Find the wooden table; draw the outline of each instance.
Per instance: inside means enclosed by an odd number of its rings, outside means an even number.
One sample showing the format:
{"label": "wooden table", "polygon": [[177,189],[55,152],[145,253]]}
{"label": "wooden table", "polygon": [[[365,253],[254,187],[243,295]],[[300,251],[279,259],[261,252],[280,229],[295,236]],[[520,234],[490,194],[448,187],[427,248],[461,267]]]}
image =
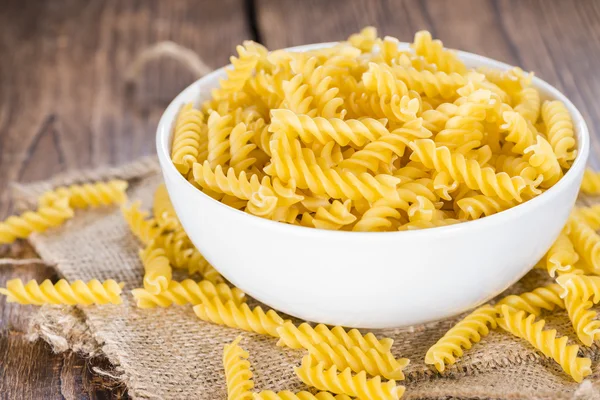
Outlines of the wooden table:
{"label": "wooden table", "polygon": [[[135,89],[126,89],[123,73],[140,51],[158,41],[171,40],[196,51],[212,68],[224,65],[237,44],[246,39],[258,41],[273,49],[302,44],[343,39],[367,24],[376,26],[382,35],[391,35],[410,42],[416,30],[427,29],[449,46],[477,53],[531,70],[569,96],[585,117],[594,137],[592,163],[599,168],[600,142],[597,138],[600,117],[600,2],[593,0],[427,0],[333,0],[321,1],[271,0],[159,1],[99,0],[95,1],[65,0],[36,1],[4,0],[0,6],[0,212],[4,217],[11,212],[9,183],[43,179],[67,169],[122,163],[153,152],[155,128],[162,110],[177,93],[194,79],[191,73],[173,61],[156,61],[146,66]],[[86,360],[73,353],[54,354],[44,342],[29,343],[24,334],[32,308],[6,304],[3,295],[0,299],[0,396],[7,399],[104,398],[127,396],[124,386],[94,372],[95,367],[105,370],[111,368],[105,360]],[[41,266],[0,266],[0,287],[11,277],[30,279],[56,278],[53,271]],[[32,251],[24,243],[2,249],[3,256],[32,256]]]}

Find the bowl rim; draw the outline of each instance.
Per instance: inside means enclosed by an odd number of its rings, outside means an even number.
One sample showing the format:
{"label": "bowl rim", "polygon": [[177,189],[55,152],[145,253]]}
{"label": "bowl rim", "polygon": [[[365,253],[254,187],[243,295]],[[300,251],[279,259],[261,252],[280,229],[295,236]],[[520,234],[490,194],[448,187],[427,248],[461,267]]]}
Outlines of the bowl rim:
{"label": "bowl rim", "polygon": [[[163,112],[157,126],[156,141],[157,152],[163,173],[174,175],[185,185],[187,185],[206,199],[237,214],[241,219],[250,218],[248,222],[262,225],[266,228],[277,229],[302,234],[342,238],[347,237],[369,239],[395,236],[400,237],[407,235],[415,237],[434,234],[451,235],[458,230],[484,228],[502,224],[503,219],[517,219],[537,206],[549,201],[576,179],[578,170],[584,169],[588,158],[590,142],[588,127],[581,113],[565,95],[553,86],[536,76],[533,77],[532,86],[549,94],[552,99],[563,101],[572,117],[577,144],[577,154],[571,167],[557,183],[543,193],[527,201],[495,214],[477,219],[465,221],[455,224],[421,229],[400,231],[362,232],[319,229],[289,224],[264,218],[247,213],[229,206],[207,195],[199,190],[180,174],[176,168],[170,156],[170,138],[174,117],[183,104],[197,99],[198,95],[196,86],[203,82],[217,79],[222,75],[224,70],[231,67],[230,64],[215,70],[193,82],[178,94],[169,104]],[[493,64],[494,68],[507,70],[514,67],[506,63],[484,56],[460,50],[455,50],[461,60],[473,63]],[[331,47],[341,42],[324,42],[291,47],[282,50],[301,52],[314,49]],[[399,49],[410,49],[410,43],[404,42],[398,42]]]}

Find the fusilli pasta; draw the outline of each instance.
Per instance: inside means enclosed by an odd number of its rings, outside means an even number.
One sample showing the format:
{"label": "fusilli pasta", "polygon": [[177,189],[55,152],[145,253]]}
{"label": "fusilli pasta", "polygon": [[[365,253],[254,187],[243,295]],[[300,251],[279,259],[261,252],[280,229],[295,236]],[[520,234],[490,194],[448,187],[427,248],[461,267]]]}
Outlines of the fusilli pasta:
{"label": "fusilli pasta", "polygon": [[501,316],[498,320],[498,324],[505,330],[527,341],[546,356],[555,360],[562,368],[569,375],[577,382],[581,382],[583,378],[591,373],[591,359],[577,356],[579,346],[575,345],[567,345],[568,337],[564,336],[556,339],[557,332],[554,329],[550,330],[543,330],[545,323],[544,319],[535,323],[535,315],[531,314],[527,316],[526,311],[514,311],[507,305],[502,305],[500,309],[501,311]]}
{"label": "fusilli pasta", "polygon": [[425,359],[425,364],[433,364],[439,372],[444,372],[446,365],[453,365],[456,361],[456,357],[463,356],[463,349],[470,349],[473,343],[478,342],[489,333],[489,325],[493,328],[497,327],[496,318],[498,312],[495,307],[486,305],[477,309],[467,316],[453,327],[434,345],[427,351]]}
{"label": "fusilli pasta", "polygon": [[8,281],[6,288],[0,288],[0,294],[6,295],[8,302],[13,302],[24,304],[42,305],[47,304],[86,305],[121,304],[122,301],[120,296],[124,283],[119,283],[113,280],[107,280],[103,282],[93,279],[86,283],[82,281],[78,280],[71,283],[63,279],[59,280],[56,284],[52,284],[50,280],[45,280],[39,285],[37,281],[33,280],[24,285],[21,279],[13,279]]}
{"label": "fusilli pasta", "polygon": [[241,339],[241,335],[231,343],[224,346],[223,355],[223,363],[225,371],[228,399],[233,400],[252,400],[252,395],[251,390],[255,387],[252,378],[252,374],[249,361],[247,360],[249,356],[248,352],[243,350],[239,345]]}
{"label": "fusilli pasta", "polygon": [[393,379],[383,383],[380,376],[371,379],[367,379],[365,370],[353,376],[351,371],[348,367],[340,373],[335,365],[326,370],[323,362],[316,362],[310,355],[303,357],[301,366],[295,368],[295,372],[302,382],[319,390],[323,390],[338,394],[345,394],[351,396],[355,396],[361,399],[384,400],[400,399],[404,391],[404,386],[396,386],[396,382]]}

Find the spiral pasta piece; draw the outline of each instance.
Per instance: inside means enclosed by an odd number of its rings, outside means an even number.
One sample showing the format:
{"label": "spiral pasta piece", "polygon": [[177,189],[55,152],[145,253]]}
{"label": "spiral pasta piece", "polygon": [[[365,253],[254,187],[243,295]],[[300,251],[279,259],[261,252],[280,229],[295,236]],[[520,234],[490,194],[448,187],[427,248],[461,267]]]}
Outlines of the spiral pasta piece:
{"label": "spiral pasta piece", "polygon": [[431,137],[432,133],[423,127],[423,119],[419,118],[408,122],[401,127],[394,130],[388,134],[384,134],[377,139],[367,144],[363,149],[359,150],[343,161],[339,165],[340,168],[347,168],[351,170],[358,171],[368,170],[374,173],[378,172],[381,165],[389,165],[392,161],[394,156],[403,157],[406,147],[406,142],[418,139],[422,139]]}
{"label": "spiral pasta piece", "polygon": [[148,218],[148,212],[140,210],[141,205],[141,201],[137,201],[128,206],[122,206],[122,214],[131,231],[143,244],[147,245],[161,234],[162,229],[158,224],[156,220],[152,218]]}
{"label": "spiral pasta piece", "polygon": [[525,154],[525,150],[535,144],[536,134],[528,124],[526,119],[519,113],[512,111],[506,111],[502,114],[505,124],[500,127],[508,133],[506,137],[506,140],[515,144],[511,151],[520,154]]}
{"label": "spiral pasta piece", "polygon": [[596,320],[597,313],[591,310],[593,303],[590,301],[585,300],[575,292],[569,292],[564,300],[566,308],[574,329],[580,341],[587,346],[591,346],[596,338],[600,338],[600,320]]}
{"label": "spiral pasta piece", "polygon": [[425,358],[425,363],[434,365],[439,372],[444,372],[446,365],[453,365],[456,361],[456,357],[461,357],[463,354],[463,349],[470,349],[473,343],[479,342],[481,338],[489,334],[489,327],[496,328],[496,317],[498,312],[495,307],[485,305],[475,310],[455,325],[435,344],[427,351]]}
{"label": "spiral pasta piece", "polygon": [[359,33],[353,34],[348,38],[348,42],[353,46],[359,49],[363,52],[370,52],[377,42],[377,30],[373,27],[369,26],[362,29]]}
{"label": "spiral pasta piece", "polygon": [[562,287],[563,291],[560,297],[567,297],[569,293],[574,293],[585,301],[590,300],[595,304],[600,303],[600,277],[596,276],[584,275],[573,273],[559,276],[557,279],[558,284]]}
{"label": "spiral pasta piece", "polygon": [[367,352],[372,348],[382,354],[389,353],[394,340],[389,338],[377,339],[373,333],[362,334],[356,329],[352,329],[348,331],[339,326],[334,327],[330,329],[325,324],[320,324],[314,327],[314,328],[307,323],[303,323],[296,327],[292,322],[285,322],[277,331],[279,338],[277,345],[281,347],[286,346],[293,349],[309,349],[310,347],[322,342],[327,343],[331,346],[343,345],[347,348],[358,347],[363,351]]}
{"label": "spiral pasta piece", "polygon": [[591,228],[596,231],[600,229],[600,204],[596,204],[589,207],[577,207],[574,212]]}
{"label": "spiral pasta piece", "polygon": [[198,162],[199,155],[202,147],[207,143],[206,134],[207,136],[207,129],[204,123],[204,117],[201,111],[194,108],[192,103],[187,103],[180,111],[177,117],[174,128],[171,155],[172,160],[179,172],[186,174],[189,170],[194,162]]}
{"label": "spiral pasta piece", "polygon": [[259,305],[252,310],[246,303],[236,304],[231,300],[223,302],[217,297],[213,297],[207,301],[194,306],[194,312],[201,320],[257,333],[278,337],[277,328],[283,325],[285,321],[273,310],[269,310],[265,313]]}
{"label": "spiral pasta piece", "polygon": [[541,107],[541,101],[539,92],[533,88],[526,88],[518,93],[518,98],[514,110],[526,119],[532,123],[535,123],[538,119],[540,113]]}
{"label": "spiral pasta piece", "polygon": [[321,342],[310,347],[308,350],[309,355],[318,362],[322,362],[325,368],[336,366],[340,371],[349,368],[354,372],[358,373],[365,371],[372,376],[381,376],[387,379],[400,380],[404,379],[403,369],[409,364],[409,360],[405,358],[401,359],[396,359],[390,352],[383,354],[372,348],[367,351],[363,351],[360,347],[356,346],[348,348],[341,344],[336,345],[332,347],[327,342]]}
{"label": "spiral pasta piece", "polygon": [[579,256],[575,250],[573,244],[564,229],[548,251],[545,257],[547,270],[550,276],[554,278],[557,273],[560,274],[568,273],[573,271],[575,265],[579,259]]}
{"label": "spiral pasta piece", "polygon": [[565,309],[565,303],[561,296],[561,287],[557,284],[551,284],[549,285],[537,288],[532,291],[523,293],[518,295],[509,295],[501,299],[497,304],[497,306],[501,306],[505,304],[516,310],[522,310],[530,314],[538,316],[541,314],[541,310],[553,311],[557,308],[561,309]]}
{"label": "spiral pasta piece", "polygon": [[288,154],[282,154],[272,147],[273,157],[273,168],[265,171],[273,173],[284,182],[293,179],[299,189],[310,189],[315,195],[327,195],[335,199],[348,200],[355,200],[366,199],[372,203],[380,198],[397,198],[395,188],[400,179],[386,174],[374,176],[368,173],[359,173],[355,174],[349,171],[325,168],[319,165],[314,154],[310,149],[304,148],[298,158],[294,159]]}
{"label": "spiral pasta piece", "polygon": [[[525,73],[520,67],[514,67],[508,70],[502,70],[486,67],[481,67],[476,70],[485,75],[490,82],[497,85],[512,96],[517,95],[530,86],[533,77],[533,73]],[[538,119],[535,118],[533,122]]]}
{"label": "spiral pasta piece", "polygon": [[212,266],[196,248],[194,248],[189,258],[187,266],[189,273],[192,274],[198,272],[204,279],[216,284],[221,283],[225,281],[218,271]]}
{"label": "spiral pasta piece", "polygon": [[50,206],[58,200],[64,197],[68,198],[68,203],[71,208],[83,208],[105,206],[115,204],[123,204],[127,199],[126,190],[129,184],[125,181],[116,179],[105,182],[95,182],[90,184],[74,185],[63,187],[59,187],[51,191],[46,192],[39,197],[38,201],[39,207]]}
{"label": "spiral pasta piece", "polygon": [[380,375],[371,379],[367,379],[365,370],[353,376],[351,370],[349,367],[339,373],[335,365],[326,370],[323,362],[316,362],[310,355],[303,357],[301,366],[295,368],[296,374],[302,382],[319,390],[323,390],[338,394],[344,394],[366,400],[397,400],[404,392],[404,386],[396,386],[396,382],[392,379],[382,384]]}
{"label": "spiral pasta piece", "polygon": [[329,392],[323,391],[313,394],[307,391],[303,391],[296,393],[287,390],[276,393],[272,391],[267,390],[254,394],[254,400],[353,400],[349,396],[342,394],[334,395]]}
{"label": "spiral pasta piece", "polygon": [[408,144],[414,152],[411,155],[411,160],[419,161],[427,168],[434,169],[439,172],[443,171],[448,172],[454,180],[463,183],[472,190],[478,190],[487,196],[496,196],[506,201],[515,200],[522,202],[520,193],[525,189],[526,185],[522,177],[511,177],[505,173],[496,173],[492,168],[486,167],[482,168],[476,160],[466,159],[465,156],[459,153],[451,153],[447,147],[436,147],[436,143],[429,139],[420,139]]}
{"label": "spiral pasta piece", "polygon": [[69,198],[65,197],[57,200],[50,205],[42,206],[35,211],[27,211],[18,216],[11,216],[0,223],[0,244],[6,244],[11,243],[18,239],[26,238],[34,232],[44,232],[50,228],[58,226],[74,216],[73,210],[69,205]]}
{"label": "spiral pasta piece", "polygon": [[387,65],[370,62],[368,67],[368,71],[363,74],[362,79],[366,89],[374,93],[383,98],[387,98],[407,96],[409,93],[409,88],[404,81],[396,77],[392,68]]}
{"label": "spiral pasta piece", "polygon": [[49,280],[44,280],[40,285],[36,280],[31,280],[24,286],[21,279],[13,279],[8,281],[6,288],[0,288],[0,294],[7,295],[7,302],[14,302],[22,304],[42,305],[46,304],[87,305],[121,304],[122,300],[120,296],[124,284],[110,279],[103,282],[93,279],[86,283],[80,280],[77,280],[71,283],[63,279],[54,284]]}
{"label": "spiral pasta piece", "polygon": [[248,169],[256,162],[256,158],[250,156],[251,152],[256,148],[256,144],[249,143],[254,135],[254,132],[246,129],[246,124],[241,122],[232,129],[229,137],[230,143],[230,149],[231,157],[230,164],[236,173],[239,173]]}
{"label": "spiral pasta piece", "polygon": [[241,340],[241,336],[238,336],[233,342],[224,346],[223,355],[223,362],[225,373],[227,389],[228,399],[233,400],[252,400],[252,395],[251,390],[255,387],[252,378],[251,366],[248,360],[249,354],[238,345]]}
{"label": "spiral pasta piece", "polygon": [[207,160],[212,168],[227,164],[230,160],[230,136],[233,129],[233,119],[231,115],[226,115],[222,116],[216,111],[210,114],[207,124],[208,124],[208,153]]}
{"label": "spiral pasta piece", "polygon": [[569,238],[580,257],[583,258],[593,273],[600,274],[600,236],[583,220],[575,213],[570,216],[570,217],[567,223],[567,230]]}
{"label": "spiral pasta piece", "polygon": [[381,119],[387,119],[391,122],[398,123],[403,123],[415,119],[424,104],[418,93],[410,90],[406,96],[394,95],[390,97],[389,95],[380,96],[376,93],[357,92],[353,90],[346,99],[346,107],[348,110],[348,115],[357,118],[366,115]]}
{"label": "spiral pasta piece", "polygon": [[326,207],[319,207],[316,212],[314,218],[312,218],[310,222],[312,226],[322,229],[334,230],[338,230],[344,226],[349,225],[356,221],[356,217],[350,212],[351,206],[351,202],[348,200],[343,203],[336,200]]}
{"label": "spiral pasta piece", "polygon": [[359,120],[354,119],[342,120],[338,118],[328,118],[318,117],[312,118],[307,115],[296,115],[292,111],[283,109],[271,110],[271,123],[269,130],[272,132],[282,131],[294,136],[298,136],[306,143],[311,143],[315,141],[324,144],[332,140],[341,146],[345,146],[351,143],[360,147],[364,146],[368,141],[372,141],[383,135],[390,133],[383,122],[372,118],[366,118]]}
{"label": "spiral pasta piece", "polygon": [[157,188],[154,194],[152,210],[153,210],[153,215],[158,225],[165,230],[177,230],[182,229],[181,224],[179,220],[172,204],[168,193],[165,184],[161,183]]}
{"label": "spiral pasta piece", "polygon": [[144,267],[144,277],[143,281],[144,287],[148,292],[155,295],[167,290],[172,278],[172,269],[165,252],[162,248],[156,247],[152,242],[144,249],[139,251],[139,256]]}
{"label": "spiral pasta piece", "polygon": [[517,201],[506,201],[494,196],[475,195],[471,196],[466,196],[455,202],[460,210],[459,214],[459,218],[464,219],[469,219],[473,220],[481,218],[483,216],[488,216],[505,210],[517,205]]}
{"label": "spiral pasta piece", "polygon": [[563,175],[562,169],[556,156],[549,142],[538,134],[536,143],[525,150],[525,154],[531,153],[529,159],[529,164],[535,168],[536,168],[537,172],[543,176],[543,180],[540,186],[546,188],[553,186]]}
{"label": "spiral pasta piece", "polygon": [[197,282],[191,279],[187,279],[180,282],[174,281],[170,281],[167,289],[158,294],[152,294],[148,290],[140,288],[132,290],[132,293],[137,302],[137,306],[141,308],[168,307],[173,304],[180,305],[190,304],[195,305],[201,304],[206,302],[213,297],[218,297],[223,303],[232,300],[237,306],[245,301],[245,294],[238,288],[230,288],[227,284],[223,283],[215,284],[207,280]]}
{"label": "spiral pasta piece", "polygon": [[546,101],[542,106],[541,112],[544,123],[547,129],[547,136],[556,156],[563,164],[574,159],[577,153],[574,149],[575,145],[574,129],[571,116],[565,105],[560,101],[556,100],[554,101]]}
{"label": "spiral pasta piece", "polygon": [[237,174],[233,168],[229,168],[225,174],[221,165],[217,165],[214,171],[209,162],[207,160],[202,164],[196,163],[193,167],[193,175],[195,182],[203,188],[209,189],[218,193],[223,193],[227,195],[234,196],[243,200],[249,200],[253,193],[257,192],[260,186],[260,182],[257,175],[251,175],[249,179],[245,171],[243,171]]}
{"label": "spiral pasta piece", "polygon": [[587,168],[584,173],[583,179],[581,185],[581,191],[587,194],[594,195],[600,195],[600,173],[593,170],[589,168]]}
{"label": "spiral pasta piece", "polygon": [[215,284],[224,283],[224,278],[212,267],[200,252],[193,245],[183,230],[179,229],[170,233],[158,236],[153,242],[155,247],[163,249],[168,260],[172,267],[177,268],[186,268],[190,274],[199,273],[205,279]]}
{"label": "spiral pasta piece", "polygon": [[213,89],[212,94],[215,99],[223,99],[241,91],[246,83],[252,75],[259,60],[259,58],[256,53],[249,51],[243,46],[238,45],[236,49],[238,53],[238,57],[230,57],[232,68],[226,69],[227,78],[219,80],[221,88]]}
{"label": "spiral pasta piece", "polygon": [[414,42],[412,46],[417,55],[424,57],[428,62],[436,64],[438,66],[439,70],[448,73],[457,73],[462,74],[466,72],[466,67],[458,58],[454,52],[444,49],[442,42],[438,40],[433,40],[430,33],[426,31],[420,31],[415,34]]}
{"label": "spiral pasta piece", "polygon": [[579,349],[579,345],[568,345],[568,337],[564,336],[556,339],[557,332],[554,329],[550,330],[543,330],[545,323],[544,319],[535,323],[535,315],[532,314],[528,315],[523,311],[514,311],[507,305],[502,305],[500,309],[501,311],[501,316],[498,320],[498,324],[505,330],[516,336],[526,340],[534,347],[546,356],[555,360],[562,368],[567,373],[577,382],[581,382],[583,378],[591,373],[591,361],[589,358],[579,357],[577,355]]}
{"label": "spiral pasta piece", "polygon": [[402,216],[396,207],[397,207],[399,202],[390,202],[385,199],[381,199],[373,203],[372,207],[365,212],[353,227],[353,231],[362,231],[362,232],[386,230],[394,225],[394,221],[400,221]]}
{"label": "spiral pasta piece", "polygon": [[395,66],[392,70],[394,76],[402,81],[407,85],[409,89],[414,90],[420,94],[424,94],[429,97],[440,97],[444,99],[450,99],[458,97],[456,91],[467,83],[465,77],[457,73],[433,72],[426,70],[419,71],[413,67]]}

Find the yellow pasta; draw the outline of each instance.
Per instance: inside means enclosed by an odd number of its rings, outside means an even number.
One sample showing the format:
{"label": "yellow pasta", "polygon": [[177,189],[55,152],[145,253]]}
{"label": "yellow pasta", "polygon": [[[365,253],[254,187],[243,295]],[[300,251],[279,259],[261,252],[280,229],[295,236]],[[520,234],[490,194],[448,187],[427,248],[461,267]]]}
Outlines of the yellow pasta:
{"label": "yellow pasta", "polygon": [[483,216],[489,216],[507,209],[517,204],[515,201],[506,201],[494,196],[476,195],[472,196],[466,196],[457,201],[456,204],[460,210],[459,217],[463,219],[477,219]]}
{"label": "yellow pasta", "polygon": [[514,109],[517,112],[527,120],[533,123],[537,121],[540,114],[540,109],[541,101],[539,92],[533,88],[526,88],[517,93],[517,100]]}
{"label": "yellow pasta", "polygon": [[567,224],[567,230],[569,238],[580,257],[585,260],[593,273],[600,273],[600,236],[581,218],[575,213],[570,216],[568,223]]}
{"label": "yellow pasta", "polygon": [[507,305],[502,305],[500,309],[501,311],[501,316],[498,320],[498,325],[508,332],[527,341],[534,347],[546,356],[555,360],[562,368],[567,373],[577,382],[581,382],[587,375],[591,374],[591,359],[577,356],[579,346],[575,345],[568,345],[568,337],[564,336],[556,339],[557,332],[554,329],[550,330],[543,330],[545,323],[544,319],[535,323],[535,315],[532,314],[528,315],[523,311],[515,311]]}
{"label": "yellow pasta", "polygon": [[[515,67],[506,71],[489,68],[471,69],[465,66],[454,51],[445,48],[426,31],[418,32],[410,49],[401,50],[395,37],[378,38],[375,28],[368,27],[346,40],[325,48],[296,52],[281,50],[271,52],[256,43],[244,42],[226,73],[227,77],[198,111],[186,105],[180,114],[201,112],[199,132],[185,142],[186,162],[182,174],[204,193],[228,206],[265,219],[311,228],[369,232],[421,229],[448,225],[488,216],[516,206],[537,196],[560,180],[576,155],[574,132],[569,133],[570,115],[553,102],[540,106],[540,92],[531,85],[533,75]],[[302,203],[305,198],[322,198],[326,202],[310,209]],[[431,180],[421,185],[405,186],[408,180]],[[166,224],[154,213],[161,227]]]}
{"label": "yellow pasta", "polygon": [[600,205],[595,205],[588,207],[580,207],[576,208],[575,213],[591,228],[596,231],[600,229]]}
{"label": "yellow pasta", "polygon": [[560,101],[546,101],[542,106],[541,112],[544,123],[547,128],[547,136],[550,143],[557,158],[564,164],[574,159],[577,153],[574,149],[575,145],[574,129],[571,117],[565,105]]}
{"label": "yellow pasta", "polygon": [[575,291],[569,291],[564,300],[569,317],[573,323],[573,327],[580,341],[587,346],[591,346],[596,338],[600,338],[600,321],[596,319],[597,313],[591,310],[593,304],[590,300],[585,300]]}
{"label": "yellow pasta", "polygon": [[103,206],[115,204],[123,204],[127,199],[126,190],[128,186],[128,182],[121,180],[113,180],[105,182],[96,182],[89,184],[73,185],[65,187],[60,187],[42,194],[38,200],[39,207],[49,206],[58,200],[65,197],[68,198],[69,206],[73,208],[83,208]]}
{"label": "yellow pasta", "polygon": [[123,206],[121,210],[124,218],[128,225],[131,231],[143,244],[147,245],[161,234],[162,230],[154,218],[148,218],[148,212],[140,210],[141,202],[137,201],[128,206]]}
{"label": "yellow pasta", "polygon": [[411,159],[421,162],[427,168],[448,172],[454,180],[466,184],[471,190],[480,190],[485,196],[497,196],[503,200],[508,201],[512,200],[521,201],[521,193],[526,187],[524,180],[520,177],[516,176],[512,177],[505,173],[496,173],[492,168],[488,167],[482,168],[475,160],[467,159],[461,153],[451,153],[447,147],[437,147],[433,141],[428,139],[421,139],[413,141],[410,145],[413,150]]}
{"label": "yellow pasta", "polygon": [[165,252],[162,248],[156,247],[152,241],[145,249],[139,251],[139,256],[142,262],[144,269],[144,280],[143,278],[144,287],[149,293],[157,295],[168,289],[172,276],[172,269]]}
{"label": "yellow pasta", "polygon": [[289,391],[283,391],[276,393],[272,391],[267,390],[254,394],[254,400],[351,400],[351,397],[343,394],[334,395],[329,392],[320,392],[313,394],[307,391],[303,391],[296,393]]}
{"label": "yellow pasta", "polygon": [[543,176],[543,180],[540,186],[546,188],[553,186],[562,176],[563,174],[559,161],[552,148],[549,142],[540,135],[538,135],[535,144],[525,149],[525,153],[529,155],[529,164],[533,167]]}
{"label": "yellow pasta", "polygon": [[224,283],[215,284],[207,280],[197,282],[191,279],[187,279],[180,282],[174,281],[170,281],[167,289],[162,291],[158,294],[152,294],[148,290],[140,288],[132,290],[133,297],[136,299],[138,307],[143,308],[168,307],[173,304],[180,305],[189,304],[196,305],[204,303],[214,297],[218,297],[223,303],[231,300],[238,305],[245,302],[245,295],[239,288],[232,288]]}
{"label": "yellow pasta", "polygon": [[49,205],[42,206],[35,211],[27,211],[18,216],[11,216],[0,223],[0,244],[6,244],[11,243],[18,239],[26,238],[34,232],[44,232],[50,228],[59,226],[69,219],[73,217],[74,213],[72,209],[69,205],[69,199],[66,197],[58,200]]}
{"label": "yellow pasta", "polygon": [[259,305],[252,310],[246,303],[236,304],[232,299],[225,302],[221,301],[219,297],[214,297],[194,307],[194,312],[201,320],[240,329],[267,335],[278,337],[277,328],[283,325],[285,321],[273,310],[269,310],[265,313]]}
{"label": "yellow pasta", "polygon": [[195,180],[201,187],[212,190],[218,193],[222,193],[245,200],[249,200],[253,193],[257,192],[260,186],[260,182],[257,175],[253,175],[248,179],[247,174],[243,171],[236,175],[234,168],[229,168],[225,174],[220,164],[213,170],[207,160],[203,164],[197,163],[193,165],[193,176]]}
{"label": "yellow pasta", "polygon": [[557,278],[557,282],[563,289],[562,297],[566,297],[568,293],[572,292],[578,294],[576,295],[585,300],[591,299],[594,304],[600,303],[600,277],[580,274],[566,274]]}
{"label": "yellow pasta", "polygon": [[548,251],[545,257],[547,270],[550,276],[554,278],[558,274],[568,273],[573,271],[575,264],[579,261],[579,256],[575,250],[573,244],[564,229]]}
{"label": "yellow pasta", "polygon": [[565,306],[564,300],[561,297],[562,288],[557,284],[551,284],[546,286],[540,287],[535,289],[530,292],[526,292],[518,295],[509,295],[501,299],[497,304],[497,306],[507,305],[512,309],[517,310],[522,310],[530,314],[538,316],[541,312],[541,310],[554,311],[557,307],[564,310]]}
{"label": "yellow pasta", "polygon": [[249,354],[240,347],[241,335],[231,343],[224,346],[223,355],[223,363],[225,371],[228,399],[231,400],[252,400],[252,390],[254,386],[250,364],[248,360]]}
{"label": "yellow pasta", "polygon": [[596,195],[600,194],[600,173],[597,172],[589,168],[587,168],[584,173],[584,174],[581,186],[581,191],[587,194]]}
{"label": "yellow pasta", "polygon": [[360,347],[356,346],[348,348],[341,344],[331,346],[325,342],[321,342],[312,346],[308,349],[308,353],[318,362],[323,362],[325,369],[335,365],[340,371],[348,368],[357,373],[365,371],[372,376],[381,376],[387,379],[404,380],[404,375],[402,371],[409,363],[409,359],[397,359],[390,353],[381,354],[373,348],[368,351],[363,351]]}
{"label": "yellow pasta", "polygon": [[13,279],[8,281],[6,288],[0,288],[0,294],[6,295],[8,302],[14,302],[22,304],[29,304],[38,305],[51,304],[82,305],[86,306],[94,304],[100,305],[109,304],[121,304],[122,301],[120,295],[124,284],[111,280],[107,280],[103,282],[93,279],[86,283],[82,281],[78,280],[71,283],[63,279],[54,284],[49,280],[45,280],[39,285],[37,281],[33,280],[24,285],[21,279]]}
{"label": "yellow pasta", "polygon": [[181,229],[181,225],[175,211],[168,194],[165,184],[163,183],[158,186],[154,194],[153,201],[153,205],[152,209],[154,218],[159,226],[165,230],[176,230]]}
{"label": "yellow pasta", "polygon": [[313,217],[308,214],[303,215],[301,222],[302,225],[314,227],[322,229],[337,230],[343,227],[352,224],[357,218],[350,212],[351,202],[348,200],[343,203],[337,200],[326,207],[319,207]]}
{"label": "yellow pasta", "polygon": [[[213,96],[217,99],[226,98],[240,91],[251,77],[259,59],[256,53],[252,51],[248,51],[246,47],[242,46],[237,46],[238,58],[232,56],[230,60],[233,68],[227,70],[227,78],[220,80],[220,88],[213,90]],[[249,42],[245,44],[248,46]]]}
{"label": "yellow pasta", "polygon": [[389,132],[382,121],[371,118],[366,118],[359,120],[343,120],[336,118],[328,118],[318,117],[312,118],[306,115],[298,115],[288,110],[271,110],[271,124],[269,130],[275,132],[280,130],[292,135],[299,137],[304,143],[311,143],[314,141],[325,144],[329,141],[334,141],[341,146],[345,146],[351,143],[356,146],[364,146],[368,141],[372,141],[384,135],[389,134]]}
{"label": "yellow pasta", "polygon": [[309,349],[310,347],[322,342],[333,346],[342,345],[347,348],[358,347],[363,351],[367,352],[371,349],[374,349],[380,353],[385,354],[389,352],[394,340],[387,338],[381,339],[377,339],[373,333],[362,334],[356,329],[352,329],[348,332],[341,327],[337,326],[330,329],[326,325],[320,324],[314,327],[314,328],[307,323],[303,323],[296,327],[292,322],[285,322],[282,326],[277,329],[279,340],[276,346],[286,346],[295,349]]}
{"label": "yellow pasta", "polygon": [[456,361],[456,357],[461,357],[463,354],[463,349],[471,349],[472,343],[476,343],[489,333],[489,327],[495,328],[497,326],[496,321],[496,317],[498,312],[496,308],[488,305],[486,305],[477,309],[467,316],[453,327],[434,345],[426,352],[425,363],[434,365],[438,371],[444,372],[446,365],[453,365]]}
{"label": "yellow pasta", "polygon": [[417,55],[423,56],[427,61],[436,64],[440,70],[449,73],[455,72],[461,74],[466,72],[466,68],[454,53],[443,48],[442,42],[438,40],[433,40],[430,33],[426,31],[421,31],[416,33],[413,46]]}
{"label": "yellow pasta", "polygon": [[306,384],[321,390],[327,391],[338,394],[345,394],[349,396],[355,396],[361,399],[386,400],[399,399],[404,392],[404,386],[396,386],[396,382],[393,379],[383,383],[380,376],[371,379],[367,379],[365,370],[353,376],[351,370],[349,367],[339,373],[335,365],[326,370],[323,362],[316,362],[310,355],[303,357],[301,366],[295,368],[296,375]]}
{"label": "yellow pasta", "polygon": [[188,103],[181,109],[175,122],[172,145],[171,156],[176,167],[184,176],[189,171],[194,162],[198,162],[202,158],[200,154],[203,149],[207,144],[207,128],[204,122],[204,116],[202,112],[194,108],[192,103]]}

